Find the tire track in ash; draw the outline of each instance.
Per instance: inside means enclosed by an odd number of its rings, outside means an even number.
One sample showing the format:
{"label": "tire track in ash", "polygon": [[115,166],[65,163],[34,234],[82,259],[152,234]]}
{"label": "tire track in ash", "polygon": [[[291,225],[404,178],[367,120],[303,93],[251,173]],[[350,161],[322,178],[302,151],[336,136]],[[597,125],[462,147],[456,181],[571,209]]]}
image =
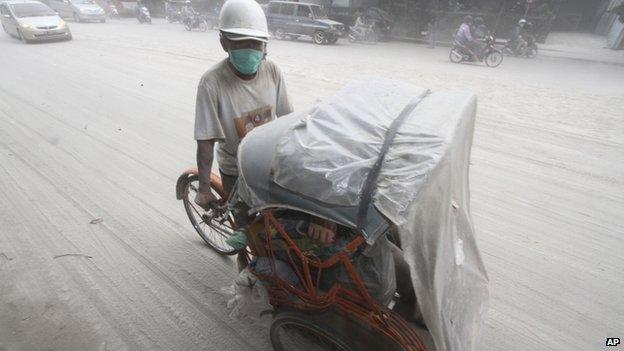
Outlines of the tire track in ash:
{"label": "tire track in ash", "polygon": [[[103,300],[91,289],[84,289],[84,287],[89,285],[76,270],[75,266],[61,259],[59,263],[75,286],[77,291],[81,291],[90,303],[91,306],[96,309],[112,330],[120,337],[122,342],[134,350],[140,349],[139,345],[135,343],[132,337],[125,328],[121,328],[121,325],[114,320],[114,312],[110,309],[106,307],[110,306]],[[46,244],[42,246],[43,250],[47,251],[49,257],[53,257],[57,253],[64,250],[53,250],[59,247],[58,242],[49,239],[43,234],[47,228],[43,226],[39,226],[37,221],[29,221],[28,225],[39,227],[40,230],[31,231],[37,234],[38,240]],[[25,166],[32,169],[32,167],[24,161],[22,157],[4,143],[0,141],[0,146],[5,150],[7,150]],[[28,197],[28,191],[22,188],[16,180],[5,170],[5,172],[9,178],[13,180],[14,188],[22,189],[22,196]],[[70,246],[77,247],[61,233],[60,235],[67,241]],[[37,207],[35,207],[41,217],[48,217]],[[29,202],[35,202],[30,197]],[[86,266],[90,269],[93,268]]]}
{"label": "tire track in ash", "polygon": [[[186,242],[190,244],[194,244],[194,242],[189,241],[187,237],[181,235],[177,230],[190,231],[188,227],[183,225],[166,214],[154,206],[149,202],[135,195],[128,189],[108,179],[102,180],[109,183],[111,188],[122,188],[126,194],[150,209],[155,213],[159,214],[159,217],[168,221],[171,229],[181,238]],[[101,173],[101,170],[91,166],[81,160],[76,158],[75,155],[59,146],[56,149],[61,151],[82,166],[97,174]],[[19,125],[37,135],[44,141],[47,137],[23,122],[7,116],[13,123]],[[76,129],[71,126],[64,123],[59,122],[58,119],[55,119],[60,125],[72,129]],[[232,267],[222,264],[222,268],[227,271]],[[123,154],[125,156],[132,161],[136,161],[136,159]],[[205,287],[211,290],[212,288],[200,282]],[[102,142],[103,146],[108,147],[108,145]],[[163,178],[170,180],[167,176]],[[32,105],[28,105],[29,107],[33,107]],[[203,255],[203,251],[199,251]],[[105,210],[104,213],[108,213]]]}
{"label": "tire track in ash", "polygon": [[[115,233],[111,227],[105,223],[101,223],[110,237],[119,242],[129,253],[135,257],[153,273],[160,278],[198,310],[202,312],[207,317],[215,321],[223,328],[238,336],[243,345],[250,349],[258,349],[250,343],[235,329],[223,320],[219,314],[209,309],[200,301],[191,294],[186,291],[176,280],[172,278],[160,268],[157,264],[135,249],[129,244]],[[59,193],[64,199],[89,216],[95,218],[96,216],[87,209],[82,206],[77,200],[67,194],[46,175],[40,171],[29,162],[20,156],[15,150],[5,143],[0,142],[1,145],[10,150],[30,169],[41,177]],[[15,123],[24,126],[13,119],[10,119]],[[26,126],[27,129],[33,129]],[[207,286],[210,289],[214,289]]]}
{"label": "tire track in ash", "polygon": [[[170,176],[149,165],[149,164],[138,159],[126,152],[108,144],[92,134],[88,134],[83,130],[65,122],[65,121],[36,105],[18,95],[14,94],[7,90],[0,88],[0,91],[5,94],[38,111],[41,113],[46,115],[68,128],[88,136],[95,141],[102,145],[111,149],[117,153],[125,156],[167,180],[174,181]],[[14,121],[16,119],[10,118]]]}

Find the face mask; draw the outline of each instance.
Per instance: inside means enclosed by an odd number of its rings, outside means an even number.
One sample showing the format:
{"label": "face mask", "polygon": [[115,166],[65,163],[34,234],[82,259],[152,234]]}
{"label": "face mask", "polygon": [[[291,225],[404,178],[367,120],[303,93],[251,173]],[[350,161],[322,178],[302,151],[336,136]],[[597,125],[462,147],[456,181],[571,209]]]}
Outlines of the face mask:
{"label": "face mask", "polygon": [[258,70],[261,63],[264,57],[264,53],[261,51],[250,49],[240,49],[238,50],[233,50],[229,51],[229,60],[236,69],[241,73],[245,75],[251,75],[255,74]]}

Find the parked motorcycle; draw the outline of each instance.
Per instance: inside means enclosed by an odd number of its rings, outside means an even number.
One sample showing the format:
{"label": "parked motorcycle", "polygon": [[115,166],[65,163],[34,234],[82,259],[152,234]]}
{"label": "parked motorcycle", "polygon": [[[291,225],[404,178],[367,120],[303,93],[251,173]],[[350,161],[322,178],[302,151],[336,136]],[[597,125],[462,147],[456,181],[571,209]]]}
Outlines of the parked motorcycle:
{"label": "parked motorcycle", "polygon": [[536,42],[534,36],[530,35],[522,39],[520,43],[508,43],[504,46],[503,51],[505,54],[514,56],[519,57],[534,58],[537,56],[538,50]]}
{"label": "parked motorcycle", "polygon": [[205,16],[198,14],[197,14],[187,17],[183,20],[184,26],[187,31],[191,31],[193,29],[198,29],[203,32],[207,31],[208,27],[208,22]]}
{"label": "parked motorcycle", "polygon": [[376,43],[378,39],[377,38],[377,34],[375,30],[375,25],[357,26],[352,26],[349,31],[348,38],[349,42],[357,42]]}
{"label": "parked motorcycle", "polygon": [[141,6],[143,7],[140,7],[138,12],[137,15],[137,19],[141,24],[144,23],[152,24],[151,16],[149,11],[146,6]]}
{"label": "parked motorcycle", "polygon": [[455,41],[451,49],[449,56],[452,63],[470,62],[474,62],[476,61],[483,62],[490,67],[496,67],[500,65],[503,60],[503,56],[502,52],[494,47],[495,41],[493,35],[487,35],[485,38],[485,46],[480,53],[474,53],[467,47]]}

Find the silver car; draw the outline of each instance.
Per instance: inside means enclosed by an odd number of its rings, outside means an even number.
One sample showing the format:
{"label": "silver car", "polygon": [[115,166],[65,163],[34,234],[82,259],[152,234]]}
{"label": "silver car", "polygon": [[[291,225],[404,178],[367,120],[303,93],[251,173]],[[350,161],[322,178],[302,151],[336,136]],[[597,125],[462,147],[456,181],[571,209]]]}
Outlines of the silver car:
{"label": "silver car", "polygon": [[0,2],[0,19],[3,28],[6,33],[27,43],[31,42],[58,39],[71,40],[72,36],[71,32],[67,24],[50,8],[39,1],[29,0],[11,0]]}
{"label": "silver car", "polygon": [[106,13],[99,5],[92,0],[48,0],[50,7],[58,13],[62,18],[73,18],[76,22],[89,21],[93,21],[106,22]]}

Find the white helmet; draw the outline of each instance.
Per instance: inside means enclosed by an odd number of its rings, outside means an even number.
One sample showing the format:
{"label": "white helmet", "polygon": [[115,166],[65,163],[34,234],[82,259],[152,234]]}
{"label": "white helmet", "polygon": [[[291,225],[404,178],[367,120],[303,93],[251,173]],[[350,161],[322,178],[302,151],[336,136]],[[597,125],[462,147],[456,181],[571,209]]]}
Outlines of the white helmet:
{"label": "white helmet", "polygon": [[269,37],[267,22],[264,12],[259,4],[253,0],[227,0],[220,11],[219,20],[219,30],[226,35],[229,40],[255,40],[267,42]]}
{"label": "white helmet", "polygon": [[526,24],[527,21],[524,19],[520,19],[518,23],[518,24],[522,26]]}

